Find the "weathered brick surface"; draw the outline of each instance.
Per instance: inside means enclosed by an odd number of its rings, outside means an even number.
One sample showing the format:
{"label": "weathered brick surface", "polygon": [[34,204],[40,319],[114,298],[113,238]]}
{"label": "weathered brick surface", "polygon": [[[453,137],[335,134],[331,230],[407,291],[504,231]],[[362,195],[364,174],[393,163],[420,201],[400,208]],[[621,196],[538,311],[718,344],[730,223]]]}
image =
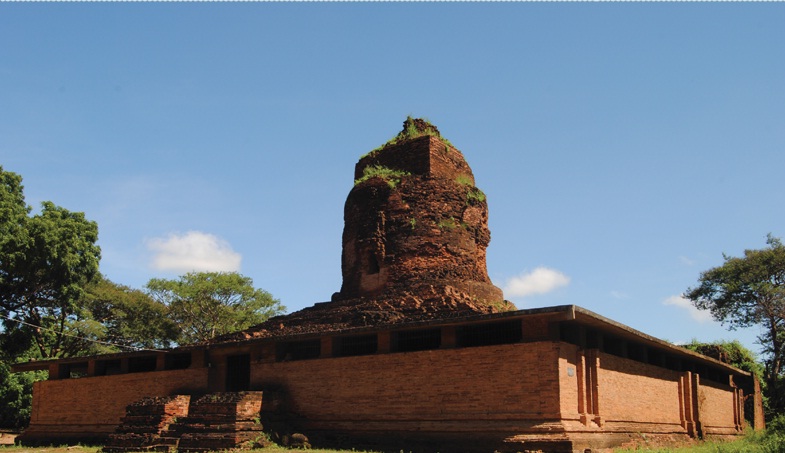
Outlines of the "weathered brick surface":
{"label": "weathered brick surface", "polygon": [[579,364],[577,362],[577,355],[578,347],[572,344],[560,343],[559,356],[558,372],[560,392],[560,414],[563,419],[576,420],[579,418],[578,405],[579,396],[578,391]]}
{"label": "weathered brick surface", "polygon": [[705,430],[712,432],[724,431],[733,429],[735,425],[734,421],[733,402],[733,389],[729,386],[701,379],[698,396],[700,408],[701,422]]}
{"label": "weathered brick surface", "polygon": [[[600,440],[620,442],[616,437],[638,432],[685,435],[679,398],[681,373],[595,351],[598,413],[592,412],[584,390],[584,413],[579,412],[581,381],[586,388],[587,352],[564,342],[542,341],[537,342],[283,362],[253,360],[251,367],[251,388],[283,394],[281,410],[294,416],[305,434],[343,433],[368,439],[430,437],[452,441],[503,442],[514,451],[524,443],[526,447],[549,442],[590,446]],[[186,386],[202,394],[208,391],[207,368],[189,370],[140,373],[105,377],[47,381],[36,384],[34,416],[29,433],[44,437],[55,432],[60,438],[93,438],[110,433],[119,422],[126,405],[143,396],[177,394]],[[194,451],[207,444],[221,446],[251,440],[257,428],[251,420],[259,413],[258,401],[249,406],[215,407],[209,416],[193,405],[189,416],[194,422],[186,438],[192,437]],[[710,433],[733,433],[733,388],[700,383],[701,421]],[[218,420],[239,408],[245,420]],[[225,371],[219,371],[212,379],[219,379]],[[440,447],[442,451],[458,451]]]}
{"label": "weathered brick surface", "polygon": [[179,438],[178,451],[189,452],[195,452],[213,450],[225,450],[235,448],[246,442],[250,446],[265,443],[262,431],[263,427],[260,420],[263,392],[230,392],[222,393],[208,394],[191,403],[188,416],[181,418],[175,423],[170,426],[170,436]]}
{"label": "weathered brick surface", "polygon": [[149,450],[166,451],[177,447],[177,439],[164,434],[172,423],[176,422],[179,417],[185,417],[188,413],[190,395],[177,395],[169,397],[146,397],[129,405],[126,409],[126,415],[122,420],[121,424],[109,438],[103,448],[103,453],[118,453]]}
{"label": "weathered brick surface", "polygon": [[615,421],[649,423],[681,424],[678,385],[679,373],[658,367],[608,354],[601,353],[599,375],[600,414],[608,421]]}
{"label": "weathered brick surface", "polygon": [[402,426],[413,426],[461,430],[481,427],[487,429],[494,424],[504,427],[527,425],[521,421],[538,421],[559,418],[558,376],[557,369],[558,343],[540,342],[460,349],[427,351],[294,362],[257,364],[252,371],[252,386],[284,387],[291,410],[320,426],[349,426],[346,422],[363,422],[351,424],[356,429],[392,429]]}
{"label": "weathered brick surface", "polygon": [[145,397],[152,396],[166,396],[181,393],[188,393],[190,389],[207,389],[207,368],[140,373],[73,379],[40,381],[34,384],[33,412],[30,425],[20,440],[24,442],[28,438],[37,442],[50,439],[57,440],[72,438],[100,439],[107,436],[115,430],[125,413],[126,406]]}

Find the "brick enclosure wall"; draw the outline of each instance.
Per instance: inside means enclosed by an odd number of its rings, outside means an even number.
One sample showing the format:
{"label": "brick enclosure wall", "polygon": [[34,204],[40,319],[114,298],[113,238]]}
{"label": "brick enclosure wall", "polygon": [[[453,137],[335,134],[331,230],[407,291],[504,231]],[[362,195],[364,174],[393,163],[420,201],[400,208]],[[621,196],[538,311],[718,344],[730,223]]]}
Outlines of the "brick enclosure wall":
{"label": "brick enclosure wall", "polygon": [[[600,353],[599,382],[599,401],[600,413],[605,420],[610,421],[675,424],[681,424],[679,392],[679,379],[680,373],[651,365],[607,354]],[[732,411],[733,406],[727,406]]]}
{"label": "brick enclosure wall", "polygon": [[735,426],[733,406],[734,403],[733,390],[729,385],[724,385],[703,379],[701,379],[698,396],[700,408],[700,420],[704,428],[714,432],[718,428],[728,430],[732,430]]}
{"label": "brick enclosure wall", "polygon": [[282,391],[284,408],[298,417],[304,431],[348,433],[358,437],[431,435],[482,442],[509,439],[567,439],[575,433],[589,433],[606,441],[615,433],[694,433],[696,425],[713,434],[736,434],[735,395],[732,387],[702,380],[693,386],[689,372],[681,373],[562,342],[540,341],[525,343],[276,362],[273,344],[249,344],[211,352],[210,367],[45,381],[35,383],[32,423],[24,435],[32,439],[85,439],[106,437],[119,423],[127,405],[145,397],[223,391],[227,374],[227,357],[246,353],[251,359],[250,390]]}
{"label": "brick enclosure wall", "polygon": [[47,437],[50,431],[55,438],[79,437],[90,438],[100,438],[114,431],[125,413],[126,406],[146,396],[165,396],[178,393],[188,393],[195,390],[207,390],[207,368],[137,373],[74,379],[52,380],[35,382],[33,392],[33,411],[30,425],[24,436],[39,437]]}
{"label": "brick enclosure wall", "polygon": [[560,343],[536,342],[470,348],[413,352],[288,362],[253,364],[251,384],[255,389],[282,386],[293,411],[307,418],[315,429],[342,429],[378,431],[401,429],[415,429],[427,431],[507,430],[526,427],[543,420],[559,418],[558,356]]}

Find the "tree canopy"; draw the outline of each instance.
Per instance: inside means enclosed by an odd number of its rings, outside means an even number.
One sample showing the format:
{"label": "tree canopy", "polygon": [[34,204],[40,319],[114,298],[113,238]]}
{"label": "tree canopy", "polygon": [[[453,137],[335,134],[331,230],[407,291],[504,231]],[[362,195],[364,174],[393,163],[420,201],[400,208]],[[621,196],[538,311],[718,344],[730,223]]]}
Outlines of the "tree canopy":
{"label": "tree canopy", "polygon": [[31,208],[25,203],[21,176],[0,169],[0,279],[0,314],[3,318],[6,333],[18,330],[26,332],[32,339],[42,357],[47,358],[73,355],[81,348],[76,338],[66,333],[74,334],[87,326],[80,324],[79,308],[77,303],[84,294],[84,287],[97,275],[101,249],[97,246],[98,228],[96,223],[86,219],[84,213],[69,211],[50,202],[43,202],[41,212],[29,217]]}
{"label": "tree canopy", "polygon": [[171,347],[178,339],[179,330],[174,320],[168,316],[168,307],[154,299],[145,292],[115,283],[100,275],[86,287],[83,308],[89,312],[89,317],[101,326],[103,330],[98,338],[107,345],[102,348],[109,352],[115,352],[120,348],[147,349],[158,349]]}
{"label": "tree canopy", "polygon": [[763,332],[758,338],[765,355],[765,366],[764,379],[771,392],[776,389],[783,372],[783,361],[785,357],[785,247],[780,240],[769,235],[767,239],[768,247],[758,250],[745,250],[743,258],[724,255],[724,264],[701,273],[698,286],[688,289],[685,295],[699,309],[709,310],[714,318],[733,329],[741,327],[760,326]]}
{"label": "tree canopy", "polygon": [[28,422],[30,411],[32,383],[47,373],[26,373],[10,374],[9,364],[20,360],[58,358],[116,352],[128,349],[157,349],[207,340],[216,336],[249,327],[283,311],[284,307],[266,291],[254,288],[252,280],[237,273],[190,273],[175,280],[151,279],[145,291],[133,289],[110,281],[99,273],[100,249],[97,244],[99,226],[80,212],[73,212],[47,201],[42,203],[40,212],[31,216],[32,209],[25,201],[21,176],[0,167],[0,324],[0,427],[20,427]]}
{"label": "tree canopy", "polygon": [[254,288],[252,279],[235,272],[230,273],[212,272],[191,272],[175,280],[159,279],[151,279],[145,287],[153,298],[167,306],[169,315],[180,327],[179,344],[202,342],[220,335],[244,329],[262,322],[272,316],[283,313],[284,307],[266,291]]}

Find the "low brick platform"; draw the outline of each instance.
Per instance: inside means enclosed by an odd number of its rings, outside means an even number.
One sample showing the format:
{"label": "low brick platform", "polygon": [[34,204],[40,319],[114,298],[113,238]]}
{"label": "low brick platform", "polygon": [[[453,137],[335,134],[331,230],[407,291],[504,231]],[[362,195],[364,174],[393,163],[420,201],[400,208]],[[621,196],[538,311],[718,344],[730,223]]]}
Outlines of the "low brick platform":
{"label": "low brick platform", "polygon": [[166,436],[179,438],[178,452],[196,452],[222,450],[245,447],[250,448],[269,444],[260,420],[263,392],[234,392],[232,393],[215,393],[206,395],[191,403],[187,417],[178,418],[177,422],[170,425]]}
{"label": "low brick platform", "polygon": [[145,398],[128,406],[126,415],[121,424],[111,436],[103,449],[103,453],[120,453],[146,451],[160,451],[197,452],[257,447],[269,444],[260,420],[263,392],[238,392],[234,393],[215,393],[206,395],[194,401],[187,395],[181,395],[166,397]]}
{"label": "low brick platform", "polygon": [[179,419],[186,417],[189,411],[190,395],[177,395],[169,397],[148,397],[127,406],[126,415],[122,420],[121,424],[109,438],[102,452],[107,453],[116,453],[136,451],[166,451],[177,448],[179,438],[168,436],[168,427]]}

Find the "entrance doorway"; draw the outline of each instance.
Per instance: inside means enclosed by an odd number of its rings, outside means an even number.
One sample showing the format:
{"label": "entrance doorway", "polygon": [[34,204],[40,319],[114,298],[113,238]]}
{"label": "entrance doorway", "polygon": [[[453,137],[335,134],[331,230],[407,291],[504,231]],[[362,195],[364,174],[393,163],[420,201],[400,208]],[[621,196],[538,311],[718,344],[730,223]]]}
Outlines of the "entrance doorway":
{"label": "entrance doorway", "polygon": [[232,392],[250,390],[250,354],[227,356],[226,391]]}

